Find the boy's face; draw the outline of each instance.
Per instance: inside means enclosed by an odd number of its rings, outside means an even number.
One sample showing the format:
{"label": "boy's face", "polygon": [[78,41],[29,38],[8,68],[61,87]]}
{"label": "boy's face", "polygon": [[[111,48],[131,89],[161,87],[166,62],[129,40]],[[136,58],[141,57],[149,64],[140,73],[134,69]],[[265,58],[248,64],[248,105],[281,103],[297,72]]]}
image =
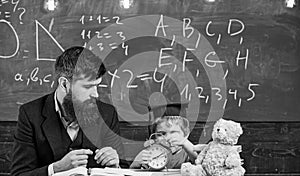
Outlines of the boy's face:
{"label": "boy's face", "polygon": [[166,122],[162,122],[161,124],[157,125],[156,133],[160,133],[164,136],[158,137],[158,141],[159,140],[163,139],[163,137],[169,142],[171,146],[170,149],[174,152],[178,151],[181,147],[173,143],[176,142],[182,141],[186,138],[185,137],[184,133],[178,124],[170,124]]}

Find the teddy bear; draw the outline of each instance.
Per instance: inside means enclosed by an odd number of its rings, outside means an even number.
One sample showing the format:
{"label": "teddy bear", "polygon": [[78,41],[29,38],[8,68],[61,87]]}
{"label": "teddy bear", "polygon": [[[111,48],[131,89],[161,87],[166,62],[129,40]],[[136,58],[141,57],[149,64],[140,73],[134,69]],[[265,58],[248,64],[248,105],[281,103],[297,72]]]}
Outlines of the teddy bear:
{"label": "teddy bear", "polygon": [[199,153],[195,162],[196,165],[192,165],[191,163],[183,163],[181,167],[181,172],[182,176],[243,176],[246,170],[242,167],[243,161],[240,157],[239,153],[242,151],[241,146],[234,144],[237,144],[239,136],[243,133],[241,126],[239,123],[221,118],[215,124],[213,128],[212,137],[213,141],[207,144]]}

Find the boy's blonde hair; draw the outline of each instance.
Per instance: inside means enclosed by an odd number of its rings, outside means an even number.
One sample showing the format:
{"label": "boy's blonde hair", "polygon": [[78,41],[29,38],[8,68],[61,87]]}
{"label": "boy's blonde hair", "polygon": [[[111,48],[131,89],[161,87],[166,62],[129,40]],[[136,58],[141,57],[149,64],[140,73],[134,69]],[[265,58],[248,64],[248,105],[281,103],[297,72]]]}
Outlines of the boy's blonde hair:
{"label": "boy's blonde hair", "polygon": [[185,117],[177,116],[162,116],[164,117],[160,117],[156,118],[152,125],[152,132],[156,132],[157,126],[164,122],[165,122],[168,127],[170,127],[174,124],[179,125],[185,136],[187,136],[190,132],[189,121]]}

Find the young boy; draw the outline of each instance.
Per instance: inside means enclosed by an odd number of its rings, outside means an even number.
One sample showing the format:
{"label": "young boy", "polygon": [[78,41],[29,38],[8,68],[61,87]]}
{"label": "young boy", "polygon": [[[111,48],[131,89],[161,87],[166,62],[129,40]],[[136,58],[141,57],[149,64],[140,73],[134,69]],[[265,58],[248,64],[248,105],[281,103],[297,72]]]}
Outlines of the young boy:
{"label": "young boy", "polygon": [[[162,135],[158,137],[154,140],[160,140],[163,138],[169,143],[171,154],[168,155],[168,163],[166,167],[170,169],[179,169],[182,163],[189,162],[195,163],[194,162],[198,154],[194,150],[194,145],[187,139],[189,135],[190,131],[189,126],[189,122],[186,118],[179,116],[164,116],[156,119],[153,124],[153,129],[154,133],[158,133]],[[139,169],[143,168],[147,168],[147,164],[151,159],[151,153],[148,149],[144,149],[137,155],[130,167],[131,168]]]}

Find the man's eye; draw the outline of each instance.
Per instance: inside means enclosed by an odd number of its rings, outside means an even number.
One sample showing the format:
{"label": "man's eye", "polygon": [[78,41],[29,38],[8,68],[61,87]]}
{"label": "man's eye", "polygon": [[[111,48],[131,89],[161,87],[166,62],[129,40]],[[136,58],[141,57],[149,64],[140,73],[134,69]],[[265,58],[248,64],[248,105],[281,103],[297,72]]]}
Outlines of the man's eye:
{"label": "man's eye", "polygon": [[89,86],[84,86],[84,88],[88,89],[94,86],[90,85],[87,85]]}

